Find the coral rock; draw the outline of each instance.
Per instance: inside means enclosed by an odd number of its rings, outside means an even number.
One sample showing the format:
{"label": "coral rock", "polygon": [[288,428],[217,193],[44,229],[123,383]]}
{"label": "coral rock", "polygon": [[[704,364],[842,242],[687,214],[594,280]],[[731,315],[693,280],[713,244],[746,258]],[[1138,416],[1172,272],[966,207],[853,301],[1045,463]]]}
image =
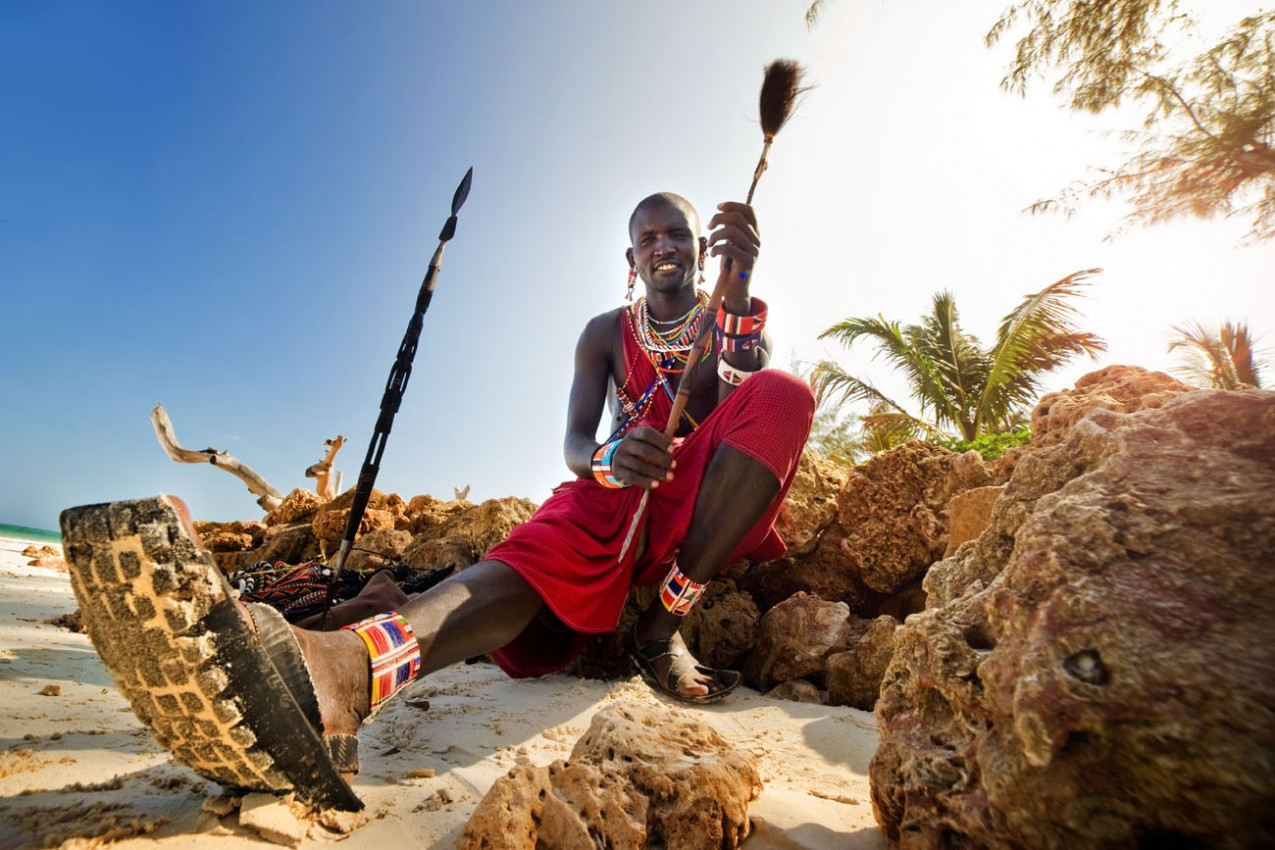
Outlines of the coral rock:
{"label": "coral rock", "polygon": [[[874,809],[890,843],[897,845],[1060,848],[1267,847],[1275,825],[1275,634],[1269,614],[1275,607],[1275,500],[1275,393],[1202,391],[1175,396],[1160,406],[1128,414],[1096,409],[1071,427],[1064,440],[1024,455],[996,508],[989,532],[931,571],[962,572],[962,561],[985,559],[980,577],[964,586],[943,581],[945,604],[909,618],[896,632],[896,649],[875,711],[882,740],[870,766]],[[1012,546],[984,544],[1009,534]]]}
{"label": "coral rock", "polygon": [[834,521],[837,511],[836,494],[844,485],[850,472],[845,465],[823,457],[813,450],[805,450],[802,454],[794,479],[774,524],[792,555],[806,554],[813,550],[820,533]]}
{"label": "coral rock", "polygon": [[807,677],[822,682],[826,659],[829,655],[846,650],[863,626],[855,623],[847,604],[826,601],[804,593],[799,593],[769,610],[761,619],[756,649],[749,657],[744,670],[745,678],[764,692],[777,683]]}
{"label": "coral rock", "polygon": [[865,710],[871,710],[877,701],[882,680],[894,652],[894,637],[898,622],[891,616],[881,616],[871,621],[863,633],[847,651],[830,655],[827,660],[826,671],[829,705],[846,705]]}
{"label": "coral rock", "polygon": [[409,531],[393,529],[379,529],[357,539],[343,566],[347,569],[366,572],[393,565],[401,559],[404,551],[413,538]]}
{"label": "coral rock", "polygon": [[821,691],[815,684],[803,679],[783,681],[765,693],[765,697],[772,699],[779,699],[812,704],[824,704],[824,699]]}
{"label": "coral rock", "polygon": [[480,560],[490,548],[503,540],[515,526],[529,519],[535,509],[534,504],[527,499],[505,498],[488,500],[476,505],[466,502],[451,503],[447,506],[412,501],[418,510],[412,523],[418,530],[402,555],[402,560],[414,568],[431,570],[448,567],[463,568]]}
{"label": "coral rock", "polygon": [[868,588],[886,594],[891,593],[919,576],[941,556],[947,547],[948,533],[945,511],[953,494],[992,483],[989,467],[975,451],[958,454],[932,444],[915,440],[879,455],[854,469],[838,498],[838,524],[847,533],[840,550]]}
{"label": "coral rock", "polygon": [[1003,485],[990,485],[982,487],[976,487],[956,494],[950,500],[947,507],[949,535],[947,548],[943,557],[949,557],[960,544],[978,537],[990,525],[992,508],[1004,489]]}
{"label": "coral rock", "polygon": [[[351,509],[346,507],[321,510],[313,516],[311,527],[311,531],[324,552],[335,553],[344,537]],[[390,530],[395,529],[395,516],[391,511],[373,508],[369,506],[361,516],[355,540],[377,531]]]}
{"label": "coral rock", "polygon": [[1040,399],[1031,416],[1032,446],[1036,448],[1057,444],[1065,439],[1071,428],[1091,411],[1098,408],[1118,412],[1129,412],[1161,406],[1171,399],[1193,389],[1163,373],[1132,366],[1114,365],[1085,375],[1076,382],[1073,389],[1047,394]]}
{"label": "coral rock", "polygon": [[547,768],[520,766],[496,781],[473,813],[458,842],[460,850],[487,848],[634,848],[660,845],[672,850],[738,847],[749,833],[748,804],[759,795],[762,785],[754,756],[736,749],[692,714],[673,707],[615,702],[599,710],[566,762],[557,761]]}
{"label": "coral rock", "polygon": [[263,521],[266,526],[273,526],[293,523],[303,520],[310,520],[322,508],[327,504],[322,498],[312,491],[304,488],[297,488],[287,495],[279,506],[265,516]]}

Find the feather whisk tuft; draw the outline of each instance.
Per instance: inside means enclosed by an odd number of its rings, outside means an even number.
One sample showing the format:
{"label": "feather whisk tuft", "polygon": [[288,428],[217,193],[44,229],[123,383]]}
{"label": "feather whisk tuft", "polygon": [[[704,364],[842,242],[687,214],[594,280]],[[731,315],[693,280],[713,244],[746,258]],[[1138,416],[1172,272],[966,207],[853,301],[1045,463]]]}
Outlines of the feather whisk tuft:
{"label": "feather whisk tuft", "polygon": [[763,133],[767,140],[773,139],[790,117],[797,98],[804,90],[800,85],[804,70],[798,63],[792,60],[782,59],[773,62],[766,68],[759,100],[760,121]]}

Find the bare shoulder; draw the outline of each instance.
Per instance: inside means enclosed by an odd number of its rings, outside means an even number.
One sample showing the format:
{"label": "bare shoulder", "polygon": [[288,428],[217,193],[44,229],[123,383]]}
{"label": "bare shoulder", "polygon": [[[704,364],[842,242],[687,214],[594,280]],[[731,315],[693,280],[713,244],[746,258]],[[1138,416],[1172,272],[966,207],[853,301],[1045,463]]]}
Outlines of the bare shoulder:
{"label": "bare shoulder", "polygon": [[581,334],[578,347],[582,350],[607,351],[611,349],[619,337],[620,322],[624,308],[620,307],[605,312],[594,317],[587,322]]}

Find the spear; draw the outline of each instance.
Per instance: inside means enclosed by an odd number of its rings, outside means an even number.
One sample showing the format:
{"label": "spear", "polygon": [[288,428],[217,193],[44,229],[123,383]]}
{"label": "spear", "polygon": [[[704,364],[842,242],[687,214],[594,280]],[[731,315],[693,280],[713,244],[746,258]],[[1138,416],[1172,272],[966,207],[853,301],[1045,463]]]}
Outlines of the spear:
{"label": "spear", "polygon": [[[745,201],[751,204],[757,184],[768,166],[768,157],[774,138],[790,118],[799,95],[805,90],[800,85],[803,69],[793,60],[780,59],[773,62],[766,68],[759,98],[759,111],[764,143]],[[701,326],[687,360],[664,434],[670,439],[675,435],[689,397],[694,369],[709,347],[716,316],[732,272],[731,257],[723,257],[719,275],[705,310],[706,319]]]}
{"label": "spear", "polygon": [[328,596],[328,607],[332,602],[338,577],[354,541],[369,500],[394,417],[398,410],[409,379],[425,313],[430,304],[445,245],[455,234],[458,212],[468,196],[474,170],[470,167],[455,192],[451,206],[451,214],[440,232],[439,241],[419,290],[414,310],[390,373],[380,405],[380,411],[369,447],[358,478],[343,538],[333,564]]}

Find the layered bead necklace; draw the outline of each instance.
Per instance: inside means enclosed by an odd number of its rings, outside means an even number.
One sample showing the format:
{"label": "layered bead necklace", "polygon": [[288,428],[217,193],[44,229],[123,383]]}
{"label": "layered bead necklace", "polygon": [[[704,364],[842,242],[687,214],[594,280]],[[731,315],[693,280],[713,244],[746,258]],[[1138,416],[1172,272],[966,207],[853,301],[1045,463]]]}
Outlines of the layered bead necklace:
{"label": "layered bead necklace", "polygon": [[[622,434],[632,425],[641,421],[648,411],[658,390],[662,388],[671,401],[675,395],[667,376],[682,372],[704,320],[709,297],[703,290],[697,292],[697,302],[684,314],[672,320],[656,320],[650,316],[645,296],[639,298],[627,312],[643,354],[654,368],[656,377],[635,401],[626,390],[629,376],[633,374],[633,363],[626,371],[626,386],[616,388],[624,416],[608,442]],[[688,414],[684,414],[694,427],[699,424]]]}
{"label": "layered bead necklace", "polygon": [[702,291],[698,291],[696,304],[681,316],[670,320],[657,320],[650,316],[646,296],[639,298],[631,308],[639,341],[653,366],[661,373],[677,373],[683,370],[703,321],[709,296]]}

